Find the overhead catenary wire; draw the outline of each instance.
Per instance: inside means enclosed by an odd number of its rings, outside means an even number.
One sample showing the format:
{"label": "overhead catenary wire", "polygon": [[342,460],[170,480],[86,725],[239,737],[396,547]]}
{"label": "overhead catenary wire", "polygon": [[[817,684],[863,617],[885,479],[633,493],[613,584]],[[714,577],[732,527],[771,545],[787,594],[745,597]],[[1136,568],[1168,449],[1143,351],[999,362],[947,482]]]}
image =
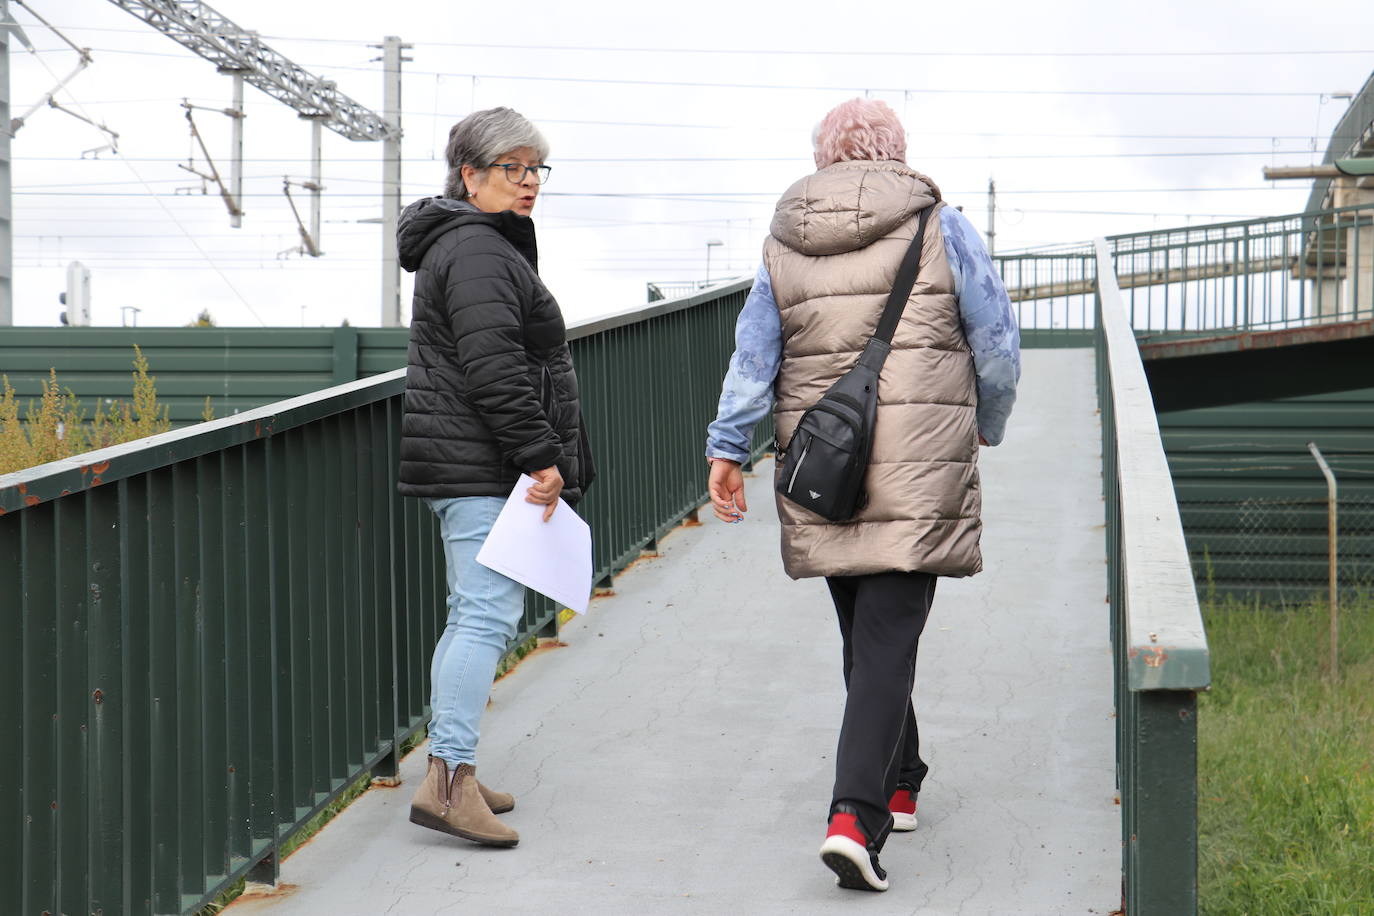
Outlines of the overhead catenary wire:
{"label": "overhead catenary wire", "polygon": [[[951,161],[955,162],[1102,159],[1243,157],[1300,154],[1306,151],[1231,151],[1227,152],[1170,152],[1148,153],[970,155],[937,155],[914,157],[918,162]],[[615,164],[634,165],[810,162],[810,158],[802,156],[775,157],[598,157],[557,159],[560,164]],[[43,185],[24,185],[13,187],[16,194],[57,188],[71,189],[115,186],[131,183],[126,181],[68,181]],[[381,179],[335,175],[330,178],[331,183],[384,184]],[[180,176],[169,178],[148,180],[145,184],[172,184],[185,186],[191,179]],[[309,160],[244,159],[245,164],[292,163]],[[280,181],[281,174],[244,176],[245,181]],[[404,162],[430,161],[403,159]],[[168,162],[173,160],[150,160]]]}
{"label": "overhead catenary wire", "polygon": [[[944,154],[914,155],[910,157],[914,163],[933,162],[1030,161],[1116,159],[1156,159],[1269,157],[1306,154],[1305,150],[1234,150],[1230,151],[1166,151],[1131,153],[1111,152],[1089,153]],[[810,163],[810,156],[746,156],[724,157],[696,156],[624,157],[551,157],[550,163],[556,166],[611,164],[704,164],[759,163]],[[251,165],[293,165],[311,162],[308,158],[288,157],[244,157],[244,163]],[[109,160],[93,160],[76,157],[17,157],[12,161],[81,162],[103,162]],[[130,160],[146,163],[180,163],[185,160],[171,157],[143,157]],[[331,159],[334,164],[376,164],[376,159]],[[402,157],[401,162],[424,165],[434,164],[435,159]],[[155,179],[155,183],[187,182],[195,180],[180,174],[177,178]],[[280,171],[251,177],[260,180],[280,180]],[[68,180],[61,184],[70,187],[91,185]],[[335,176],[332,180],[354,181],[363,180],[346,176]],[[46,186],[26,185],[30,189]]]}
{"label": "overhead catenary wire", "polygon": [[[922,131],[921,137],[963,137],[1017,140],[1025,138],[1062,139],[1113,139],[1198,140],[1202,141],[1245,140],[1277,142],[1295,140],[1312,142],[1317,138],[1311,134],[1197,134],[1009,131]],[[775,130],[796,133],[796,126],[749,124],[704,124],[673,122],[614,121],[593,119],[545,118],[531,115],[531,121],[543,124],[551,123],[594,126],[617,126],[642,128],[696,128],[716,130]],[[25,161],[75,161],[98,162],[106,160],[84,158],[79,156],[22,156]],[[376,158],[354,157],[331,157],[331,162],[374,162]],[[402,162],[427,162],[442,161],[440,157],[408,156],[402,158]],[[175,157],[135,157],[133,161],[180,161]],[[308,161],[305,157],[285,157],[261,160],[283,162]],[[182,97],[174,99],[147,100],[146,103],[180,104]],[[433,117],[432,113],[402,112],[409,117]],[[212,105],[213,99],[196,99],[197,104]],[[278,107],[259,103],[246,102],[246,106]],[[120,104],[117,100],[92,104]]]}
{"label": "overhead catenary wire", "polygon": [[[1342,48],[1326,49],[1196,49],[1138,50],[1118,49],[1084,50],[1080,48],[1064,50],[1032,50],[1016,49],[994,50],[922,49],[918,51],[906,50],[812,48],[808,49],[783,48],[666,47],[607,45],[575,45],[540,43],[514,43],[431,41],[412,41],[414,47],[459,48],[483,50],[524,50],[673,54],[763,55],[813,57],[817,56],[926,58],[941,57],[997,58],[1002,57],[1035,58],[1088,57],[1253,57],[1357,55],[1374,54],[1374,50]],[[262,33],[263,40],[366,46],[375,42],[375,38],[329,38],[314,36]],[[75,31],[145,35],[145,31],[129,28],[71,25],[59,27]]]}
{"label": "overhead catenary wire", "polygon": [[[561,230],[586,229],[590,231],[647,225],[708,225],[719,226],[720,220],[734,213],[752,212],[747,208],[760,207],[776,198],[778,189],[761,192],[721,191],[683,191],[673,190],[655,193],[628,192],[624,193],[610,193],[594,190],[595,186],[585,181],[579,181],[580,188],[569,182],[558,191],[546,190],[545,195],[551,204],[561,200],[570,202],[557,208],[546,207],[537,217],[542,226],[546,219]],[[1186,142],[1190,147],[1160,153],[1157,158],[1179,159],[1193,154],[1196,149],[1198,156],[1223,156],[1232,155],[1250,157],[1285,155],[1292,151],[1258,150],[1235,150],[1228,152],[1220,150],[1203,151],[1199,149],[1209,141],[1232,141],[1232,146],[1240,146],[1236,141],[1250,139],[1260,141],[1315,141],[1314,137],[1298,134],[1281,137],[1245,134],[1242,130],[1230,135],[1224,129],[1213,134],[1160,133],[1152,134],[1145,132],[1112,134],[1035,132],[1020,132],[1012,131],[922,132],[922,136],[981,137],[1022,140],[1040,136],[1076,140],[1095,139],[1099,138],[1122,141],[1151,139]],[[118,207],[121,223],[127,219],[141,227],[156,228],[157,217],[150,217],[145,221],[142,215],[147,213],[144,195],[98,197],[79,193],[66,193],[59,195],[51,195],[55,198],[49,205],[44,197],[26,196],[18,199],[18,205],[31,226],[41,224],[43,208],[49,206],[54,208],[63,206],[65,197],[89,197],[88,205],[82,204],[83,215],[74,219],[88,219],[90,214],[105,206]],[[554,217],[547,215],[555,209],[562,211],[594,210],[592,206],[581,207],[571,202],[587,199],[613,201],[617,199],[628,202],[624,207],[607,206],[602,212],[622,212],[633,216],[637,211],[631,204],[636,201],[658,201],[668,205],[661,212],[677,214],[698,213],[706,215],[703,219],[678,221],[618,219],[597,220],[593,217],[560,216]],[[692,124],[681,124],[647,119],[643,121],[604,119],[548,118],[531,117],[538,123],[542,122],[625,128],[631,130],[669,128],[706,131],[745,130],[767,125],[739,125],[702,123],[714,117],[709,114]],[[649,157],[635,157],[623,156],[610,159],[594,159],[583,157],[562,159],[555,156],[552,162],[569,164],[599,162],[644,163],[650,166],[657,162],[665,163],[774,162],[805,162],[806,156],[769,157],[765,156],[714,157],[710,156]],[[332,175],[329,181],[336,186],[330,193],[335,213],[341,214],[349,211],[361,215],[369,215],[374,208],[362,201],[374,199],[375,195],[368,193],[349,193],[355,191],[363,191],[380,182],[369,178],[354,178]],[[1215,193],[1226,189],[1198,188],[1174,188],[1072,189],[1031,187],[1024,190],[1026,194],[1066,194],[1099,193],[1127,194],[1134,193]],[[1016,148],[1022,151],[1020,155],[1002,155],[996,158],[1011,160],[1036,158],[1053,159],[1127,159],[1126,155],[1090,152],[1093,147],[1081,142],[1079,148],[1086,151],[1067,154],[1053,152],[1055,146],[1048,144],[1042,146],[1043,153],[1037,154],[1027,149],[1027,144],[1021,143]],[[1150,211],[1131,211],[1130,206],[1144,201],[1117,201],[1128,205],[1120,210],[1107,209],[1095,210],[1089,207],[1078,210],[1071,209],[1073,201],[1045,201],[1041,198],[1042,203],[1061,204],[1057,209],[1030,206],[1014,208],[1027,213],[1057,213],[1072,214],[1083,213],[1137,216],[1165,215]],[[119,187],[120,182],[106,183],[65,182],[61,185],[36,183],[20,186],[20,193],[49,189],[60,192],[79,192],[83,189]],[[279,234],[287,234],[292,226],[288,220],[275,221],[272,217],[265,214],[254,219],[263,221],[256,228],[270,230],[257,233],[263,240],[271,237],[270,229],[279,228]],[[930,156],[919,157],[919,161],[986,161],[993,157],[976,155],[964,156]],[[248,159],[261,165],[280,164],[289,169],[296,162],[304,163],[310,161],[304,157],[273,159]],[[429,75],[437,87],[439,78],[450,77],[463,80],[468,75],[443,72],[415,71],[407,70],[408,75]],[[471,47],[478,43],[463,42],[437,43],[416,42],[420,50],[430,47]],[[726,181],[674,182],[680,188],[684,186],[731,187]],[[647,252],[638,257],[622,259],[624,263],[656,263],[664,259],[649,256]],[[903,56],[912,58],[953,56],[959,52],[932,54],[901,52],[889,56]],[[264,263],[276,263],[280,269],[293,269],[302,262],[279,262],[268,255],[260,260]],[[331,256],[331,263],[358,265],[371,264],[375,259],[360,259],[346,258],[335,261]],[[206,242],[206,251],[218,256],[213,234],[196,234]],[[976,192],[947,191],[947,196],[954,198],[962,196],[971,200],[983,193],[980,187]],[[176,204],[174,200],[167,200],[165,206],[170,206],[180,214],[195,210],[193,205],[183,206]],[[403,157],[403,161],[428,164],[436,162],[436,157]],[[424,183],[424,188],[417,188],[418,194],[428,195],[436,190],[437,180]],[[1130,158],[1146,160],[1157,157],[1150,150],[1128,154]],[[355,66],[350,65],[346,68],[375,74],[380,72],[378,67],[361,65]],[[344,162],[376,163],[376,156],[358,160],[351,157],[347,159],[332,159],[331,162]],[[466,63],[472,69],[493,69],[477,62],[477,55]],[[433,119],[442,109],[436,100],[435,111],[414,112]],[[243,240],[250,245],[257,241],[244,233],[226,237]],[[94,238],[98,244],[92,246],[95,252],[102,253],[111,247]],[[749,49],[712,49],[729,54],[750,53]],[[582,259],[591,264],[591,269],[600,269],[603,263],[591,257]],[[200,225],[193,214],[183,219],[185,226]],[[158,56],[191,60],[190,54],[179,53]],[[286,36],[272,36],[276,40],[296,40],[307,41],[312,39]],[[1015,54],[1002,56],[1052,56],[1052,51],[1033,54]],[[989,57],[997,52],[977,52],[966,56],[975,57]],[[360,241],[376,229],[358,231],[356,236]],[[759,188],[764,182],[742,183],[742,188]],[[1241,202],[1225,199],[1221,207],[1212,209],[1223,209]],[[1224,218],[1241,218],[1251,214],[1215,214]],[[794,125],[789,127],[780,126],[773,129],[795,132],[799,129]],[[556,177],[555,188],[564,183],[558,178],[566,179],[567,171]],[[515,87],[502,86],[499,91],[515,94]],[[609,183],[611,188],[624,188],[629,182]],[[319,39],[335,45],[345,43],[340,39]],[[762,235],[762,228],[751,227],[751,235]],[[317,65],[326,70],[340,68],[333,64]],[[537,46],[551,50],[565,50],[568,48],[552,46]],[[134,161],[158,162],[157,158],[136,159],[129,157]],[[1178,216],[1207,216],[1191,211]],[[225,267],[230,270],[241,269],[226,261]],[[1263,185],[1253,190],[1274,190],[1271,186]],[[1317,93],[1291,93],[1295,96],[1313,96]],[[112,257],[124,257],[123,252],[111,251]],[[656,112],[626,112],[630,114],[649,114],[651,118]],[[971,204],[964,209],[972,212],[980,208]],[[1282,53],[1276,51],[1261,56],[1276,57]],[[865,50],[864,57],[882,56]],[[993,87],[989,92],[1001,88],[1019,88],[1014,85],[1010,86]],[[126,32],[143,34],[143,30],[127,29]],[[711,218],[710,214],[721,212],[726,216]],[[627,81],[620,81],[632,86],[643,81]],[[260,196],[275,198],[279,196],[276,192]],[[638,176],[638,171],[627,171],[622,174]],[[743,84],[720,83],[724,87],[732,87]],[[804,50],[795,49],[788,53],[805,54]],[[685,250],[688,246],[684,245],[682,249],[662,249],[666,251]],[[571,146],[560,141],[560,145],[567,150]],[[689,176],[695,173],[685,168],[683,172]],[[754,246],[752,242],[747,246],[753,255]],[[504,79],[504,77],[481,77],[485,79]],[[1008,189],[1007,199],[1016,193]],[[629,135],[617,132],[613,136],[620,137]],[[596,50],[595,46],[588,45],[585,50]],[[694,263],[691,259],[684,257],[679,260]],[[314,57],[327,57],[329,54],[315,54]],[[355,249],[350,237],[348,248]],[[1173,210],[1184,209],[1175,203]],[[183,269],[180,264],[168,269]],[[261,178],[248,180],[268,180],[267,175]],[[1127,56],[1114,52],[1109,52],[1114,56]],[[103,176],[98,168],[91,171]],[[280,176],[272,176],[270,180],[277,181]],[[613,268],[617,270],[630,270],[634,268]],[[505,69],[499,63],[494,69]],[[430,99],[424,98],[424,105],[428,105]],[[213,224],[217,220],[210,219],[205,222]],[[75,241],[77,235],[66,236]],[[1345,50],[1330,53],[1350,53]],[[1154,146],[1166,146],[1165,141]],[[169,241],[180,236],[168,236]],[[1105,183],[1111,183],[1114,179],[1108,178]],[[189,195],[188,202],[197,195]],[[1169,56],[1184,56],[1181,54],[1169,54]],[[1219,54],[1207,54],[1207,56],[1222,56]],[[1036,200],[1026,196],[1025,201]],[[766,226],[766,220],[757,226]],[[654,49],[637,49],[641,51],[649,51]],[[46,161],[35,157],[34,161]],[[184,177],[179,183],[186,184]],[[673,262],[667,260],[665,267]],[[134,235],[125,235],[132,240]],[[50,234],[39,237],[50,238]],[[1123,183],[1131,182],[1128,177]],[[645,271],[635,269],[639,274]],[[1188,183],[1188,179],[1178,183]],[[160,200],[156,206],[162,207]],[[123,264],[118,269],[126,269]],[[679,49],[685,52],[692,49]],[[181,161],[169,159],[163,161]],[[847,53],[838,51],[834,54]],[[614,115],[620,112],[609,112]]]}
{"label": "overhead catenary wire", "polygon": [[[762,200],[776,199],[776,191],[746,192],[724,191],[698,192],[558,192],[545,191],[541,196],[555,198],[590,198],[712,202],[731,202],[735,199],[755,198]],[[1010,189],[1004,192],[999,188],[999,194],[1038,195],[1042,194],[1209,193],[1279,191],[1268,186],[1244,186],[1225,188],[1193,187],[1189,188],[1055,189]],[[15,196],[38,197],[87,197],[130,198],[151,197],[160,201],[165,200],[166,195],[159,195],[151,187],[144,193],[103,191],[91,192],[72,190],[15,191]],[[337,192],[331,196],[345,198],[372,198],[375,194],[360,192]],[[244,192],[244,197],[274,198],[281,195],[265,192]],[[945,191],[946,195],[976,195],[978,190]],[[176,195],[194,199],[205,195]],[[425,191],[411,191],[418,196],[424,196]]]}
{"label": "overhead catenary wire", "polygon": [[[946,95],[957,96],[980,95],[1092,97],[1258,98],[1318,98],[1328,95],[1326,90],[1222,89],[1183,90],[1053,89],[886,86],[853,84],[847,85],[823,85],[640,79],[620,77],[594,77],[440,71],[407,68],[406,73],[413,76],[444,76],[457,79],[497,80],[692,88],[744,89],[819,92],[901,93],[913,95]],[[183,54],[113,48],[92,48],[92,52],[187,59]],[[377,67],[305,62],[300,65],[318,70],[379,72]]]}
{"label": "overhead catenary wire", "polygon": [[[234,284],[215,264],[212,258],[205,254],[195,236],[179,223],[174,213],[163,205],[163,209],[167,217],[182,230],[187,240],[202,253],[206,262],[221,278],[225,284],[260,324],[265,327],[266,323]],[[149,196],[162,203],[161,197],[157,195],[131,162],[124,162],[137,181],[145,187]],[[62,90],[71,101],[93,124],[97,123],[85,106],[72,92],[68,86]],[[56,80],[57,76],[42,59],[38,59],[38,63]],[[112,153],[117,157],[121,155],[116,146]]]}

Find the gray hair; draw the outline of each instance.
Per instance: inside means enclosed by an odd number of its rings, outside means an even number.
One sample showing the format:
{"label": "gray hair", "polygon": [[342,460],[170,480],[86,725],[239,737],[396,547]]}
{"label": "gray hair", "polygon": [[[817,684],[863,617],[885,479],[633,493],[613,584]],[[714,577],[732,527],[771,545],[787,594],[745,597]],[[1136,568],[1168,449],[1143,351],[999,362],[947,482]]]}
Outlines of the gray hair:
{"label": "gray hair", "polygon": [[471,113],[451,128],[446,149],[448,172],[443,196],[464,201],[469,196],[461,175],[462,166],[469,165],[481,171],[497,159],[521,147],[531,147],[542,162],[549,155],[549,144],[540,131],[522,115],[510,108],[499,107]]}

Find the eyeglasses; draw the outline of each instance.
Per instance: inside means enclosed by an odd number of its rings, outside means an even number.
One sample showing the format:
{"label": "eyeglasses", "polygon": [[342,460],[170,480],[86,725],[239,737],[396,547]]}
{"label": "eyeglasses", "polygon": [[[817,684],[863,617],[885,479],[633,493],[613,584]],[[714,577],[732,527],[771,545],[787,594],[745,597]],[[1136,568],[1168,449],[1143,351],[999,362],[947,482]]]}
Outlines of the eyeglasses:
{"label": "eyeglasses", "polygon": [[488,168],[501,168],[505,173],[507,180],[515,184],[523,183],[527,175],[532,174],[536,184],[542,185],[548,181],[551,171],[551,166],[546,165],[528,166],[517,163],[491,163]]}

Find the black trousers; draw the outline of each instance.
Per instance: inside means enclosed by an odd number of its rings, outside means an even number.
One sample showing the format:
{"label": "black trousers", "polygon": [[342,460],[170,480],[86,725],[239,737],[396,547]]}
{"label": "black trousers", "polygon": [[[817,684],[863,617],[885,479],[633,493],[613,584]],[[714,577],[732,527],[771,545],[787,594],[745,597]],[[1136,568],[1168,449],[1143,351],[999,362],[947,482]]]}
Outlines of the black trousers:
{"label": "black trousers", "polygon": [[841,802],[852,806],[875,851],[882,848],[892,824],[888,801],[900,782],[919,790],[928,768],[919,756],[919,734],[911,701],[918,645],[933,598],[936,576],[919,572],[894,572],[855,576],[826,577],[837,612],[843,643],[843,667],[847,698],[838,745],[832,808]]}

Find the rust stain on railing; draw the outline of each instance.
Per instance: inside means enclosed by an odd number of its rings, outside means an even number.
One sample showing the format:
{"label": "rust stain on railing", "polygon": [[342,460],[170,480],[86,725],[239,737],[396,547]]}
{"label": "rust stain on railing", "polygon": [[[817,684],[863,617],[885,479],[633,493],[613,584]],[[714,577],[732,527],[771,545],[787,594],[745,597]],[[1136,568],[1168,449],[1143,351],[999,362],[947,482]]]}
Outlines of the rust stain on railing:
{"label": "rust stain on railing", "polygon": [[1148,646],[1130,649],[1128,653],[1130,658],[1140,657],[1145,666],[1151,668],[1161,668],[1169,657],[1168,652],[1161,646]]}

